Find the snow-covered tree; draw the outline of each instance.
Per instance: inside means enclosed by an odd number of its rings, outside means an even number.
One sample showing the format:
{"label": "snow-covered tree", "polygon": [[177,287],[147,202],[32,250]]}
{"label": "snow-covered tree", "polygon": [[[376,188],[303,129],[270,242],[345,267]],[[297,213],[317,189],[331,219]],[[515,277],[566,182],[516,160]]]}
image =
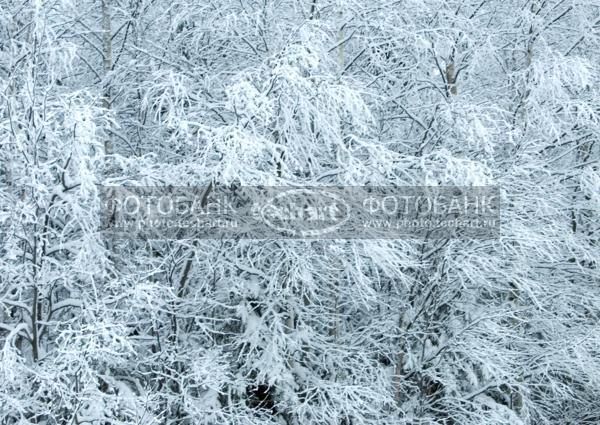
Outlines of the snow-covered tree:
{"label": "snow-covered tree", "polygon": [[[101,0],[20,2],[0,0],[0,423],[303,424],[594,424],[600,420],[599,291],[597,222],[600,184],[598,137],[600,6],[596,1],[440,1],[216,0],[207,2]],[[169,238],[165,239],[119,238],[103,231],[104,204],[99,186],[194,187],[209,192],[221,184],[249,186],[496,186],[501,192],[501,230],[499,238],[320,239]]]}

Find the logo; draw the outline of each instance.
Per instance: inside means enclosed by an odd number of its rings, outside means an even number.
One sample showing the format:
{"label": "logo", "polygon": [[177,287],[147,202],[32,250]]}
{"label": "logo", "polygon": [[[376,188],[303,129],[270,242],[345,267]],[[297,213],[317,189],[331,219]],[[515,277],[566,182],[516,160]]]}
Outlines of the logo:
{"label": "logo", "polygon": [[274,196],[263,206],[258,208],[261,219],[267,226],[285,236],[307,238],[326,235],[335,232],[350,219],[350,207],[340,195],[327,190],[327,188],[309,189],[304,188],[287,190]]}

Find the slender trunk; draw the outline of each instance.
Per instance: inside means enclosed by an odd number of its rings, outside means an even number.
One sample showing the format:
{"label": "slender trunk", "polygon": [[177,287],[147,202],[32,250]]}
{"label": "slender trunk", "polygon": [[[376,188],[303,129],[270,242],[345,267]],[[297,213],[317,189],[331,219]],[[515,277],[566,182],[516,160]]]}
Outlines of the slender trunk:
{"label": "slender trunk", "polygon": [[341,10],[339,14],[340,18],[340,28],[338,32],[338,41],[339,45],[338,50],[338,63],[340,71],[340,73],[344,71],[343,70],[345,59],[344,42],[343,44],[344,36],[344,32],[343,13]]}
{"label": "slender trunk", "polygon": [[[110,81],[107,77],[112,68],[112,47],[111,14],[110,0],[101,0],[102,10],[103,56],[103,73],[104,77],[102,103],[103,108],[108,112],[111,107]],[[104,144],[105,154],[109,155],[113,153],[113,148],[110,133],[106,134]]]}
{"label": "slender trunk", "polygon": [[38,317],[39,291],[37,286],[34,286],[33,293],[32,307],[31,316],[32,336],[31,340],[32,348],[32,353],[33,361],[37,362],[39,358],[38,331],[38,326],[37,319]]}
{"label": "slender trunk", "polygon": [[[39,305],[39,289],[37,285],[37,269],[38,265],[37,250],[38,248],[37,243],[37,239],[34,239],[32,257],[33,255],[32,261],[33,293],[31,311],[31,337],[32,357],[34,362],[37,362],[39,358],[39,344],[38,327]],[[34,226],[34,234],[37,235],[37,226]]]}

